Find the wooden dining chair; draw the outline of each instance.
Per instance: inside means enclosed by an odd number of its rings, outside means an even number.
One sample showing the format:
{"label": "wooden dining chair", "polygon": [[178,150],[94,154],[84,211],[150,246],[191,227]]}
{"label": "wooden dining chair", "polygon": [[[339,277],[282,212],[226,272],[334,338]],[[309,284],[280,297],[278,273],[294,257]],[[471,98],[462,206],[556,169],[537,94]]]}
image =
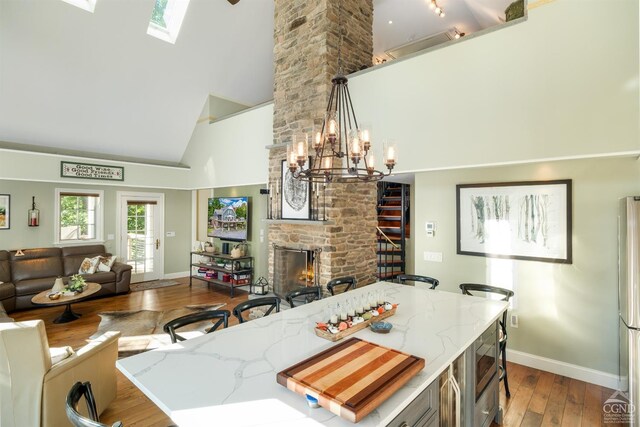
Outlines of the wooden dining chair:
{"label": "wooden dining chair", "polygon": [[231,313],[227,310],[205,310],[200,312],[179,317],[168,322],[163,326],[163,330],[170,335],[172,343],[187,340],[175,332],[176,329],[195,323],[210,320],[212,321],[217,320],[210,328],[205,330],[207,334],[215,331],[221,326],[228,327],[228,320]]}
{"label": "wooden dining chair", "polygon": [[327,288],[332,296],[335,295],[337,288],[343,288],[342,292],[346,292],[352,289],[356,288],[357,281],[355,277],[350,276],[344,277],[337,278],[330,280],[327,284]]}
{"label": "wooden dining chair", "polygon": [[[514,294],[515,293],[511,290],[483,284],[464,283],[459,286],[463,294],[473,296],[477,296],[478,291],[484,295],[491,294],[499,296],[501,301],[509,301]],[[509,399],[510,393],[508,384],[506,355],[507,335],[506,324],[507,314],[507,310],[505,310],[499,323],[500,328],[499,331],[499,357],[501,357],[501,363],[498,365],[501,372],[499,379],[500,380],[504,381],[506,395]]]}
{"label": "wooden dining chair", "polygon": [[281,299],[278,297],[263,297],[261,298],[251,299],[239,304],[233,308],[233,315],[238,319],[241,324],[251,319],[245,319],[242,317],[242,313],[249,310],[253,308],[262,307],[269,307],[265,312],[264,317],[272,313],[275,308],[275,312],[279,312]]}
{"label": "wooden dining chair", "polygon": [[412,275],[402,274],[397,276],[397,282],[404,285],[406,281],[415,282],[419,282],[426,283],[430,285],[430,289],[435,289],[439,284],[439,280],[431,277],[418,275]]}
{"label": "wooden dining chair", "polygon": [[305,304],[322,298],[322,292],[320,286],[310,286],[308,287],[302,287],[291,291],[285,295],[285,299],[292,309],[294,307],[294,302],[302,303]]}

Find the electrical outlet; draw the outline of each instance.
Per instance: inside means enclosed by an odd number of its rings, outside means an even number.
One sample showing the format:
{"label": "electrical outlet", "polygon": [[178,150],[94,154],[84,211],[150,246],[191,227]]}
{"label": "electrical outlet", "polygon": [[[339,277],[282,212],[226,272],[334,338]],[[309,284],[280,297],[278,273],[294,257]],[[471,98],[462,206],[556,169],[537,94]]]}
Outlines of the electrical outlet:
{"label": "electrical outlet", "polygon": [[511,314],[510,317],[510,326],[514,328],[518,328],[519,322],[518,315],[514,314]]}

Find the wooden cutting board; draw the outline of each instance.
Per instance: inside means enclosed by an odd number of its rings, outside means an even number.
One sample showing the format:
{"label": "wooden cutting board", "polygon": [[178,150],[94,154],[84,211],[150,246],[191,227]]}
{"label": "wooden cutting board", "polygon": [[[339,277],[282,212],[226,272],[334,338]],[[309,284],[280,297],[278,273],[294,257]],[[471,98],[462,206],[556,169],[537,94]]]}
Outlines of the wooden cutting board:
{"label": "wooden cutting board", "polygon": [[276,375],[278,383],[303,396],[307,394],[318,399],[320,405],[335,414],[352,422],[358,422],[378,406],[425,367],[425,359],[410,355],[356,338],[352,338],[284,370]]}

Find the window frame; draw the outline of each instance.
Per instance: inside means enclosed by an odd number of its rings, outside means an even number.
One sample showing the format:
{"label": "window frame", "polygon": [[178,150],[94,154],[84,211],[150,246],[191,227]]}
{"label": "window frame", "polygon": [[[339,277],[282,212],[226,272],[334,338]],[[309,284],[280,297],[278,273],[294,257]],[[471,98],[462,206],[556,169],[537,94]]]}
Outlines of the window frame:
{"label": "window frame", "polygon": [[[147,34],[164,41],[172,44],[176,43],[181,27],[184,21],[190,0],[168,0],[168,4],[165,8],[165,13],[168,8],[172,12],[168,21],[164,16],[166,26],[164,27],[153,22],[150,17]],[[156,3],[154,0],[154,9]]]}
{"label": "window frame", "polygon": [[[80,245],[99,243],[104,243],[104,191],[100,190],[84,188],[55,188],[54,213],[54,244],[67,246]],[[61,240],[60,237],[61,226],[60,222],[61,218],[60,196],[65,193],[76,193],[89,195],[94,194],[98,194],[98,200],[95,211],[95,239],[89,239]]]}
{"label": "window frame", "polygon": [[61,0],[64,2],[82,9],[91,13],[94,13],[95,8],[97,0]]}

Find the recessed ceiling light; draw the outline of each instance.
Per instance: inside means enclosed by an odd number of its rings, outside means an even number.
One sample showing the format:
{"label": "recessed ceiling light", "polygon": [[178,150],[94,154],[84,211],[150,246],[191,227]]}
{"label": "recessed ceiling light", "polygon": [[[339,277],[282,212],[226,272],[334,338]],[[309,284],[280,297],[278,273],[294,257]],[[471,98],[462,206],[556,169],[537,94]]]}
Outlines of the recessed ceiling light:
{"label": "recessed ceiling light", "polygon": [[390,20],[389,19],[388,24],[392,24],[393,22],[394,21]]}

